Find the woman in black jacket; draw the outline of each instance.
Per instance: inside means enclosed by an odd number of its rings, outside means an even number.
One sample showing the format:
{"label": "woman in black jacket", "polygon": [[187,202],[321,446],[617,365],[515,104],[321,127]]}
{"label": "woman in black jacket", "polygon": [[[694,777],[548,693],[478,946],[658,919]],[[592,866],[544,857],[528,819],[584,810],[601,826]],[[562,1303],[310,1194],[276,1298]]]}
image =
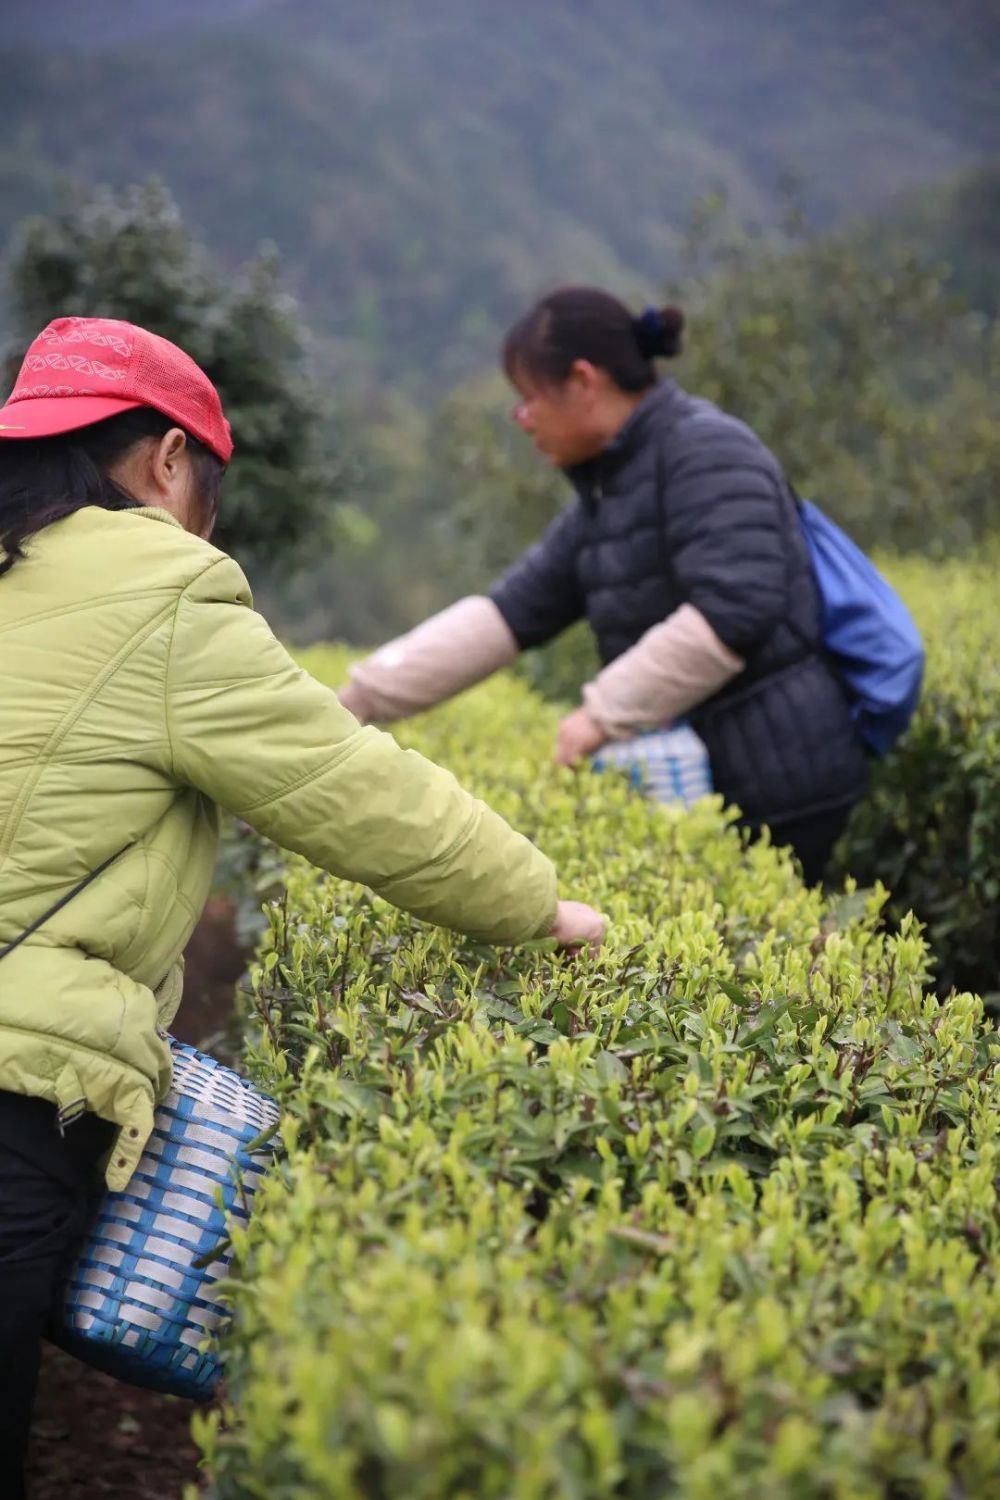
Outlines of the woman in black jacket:
{"label": "woman in black jacket", "polygon": [[775,843],[792,845],[810,882],[820,879],[835,841],[867,783],[867,758],[841,684],[823,655],[816,585],[791,492],[775,457],[747,425],[656,375],[653,359],[678,353],[683,318],[672,308],[634,318],[622,303],[595,288],[566,288],[545,298],[507,334],[502,361],[520,400],[513,415],[547,460],[564,470],[576,497],[485,598],[465,599],[357,666],[342,698],[360,716],[387,721],[439,702],[586,616],[605,668],[583,691],[581,704],[560,726],[556,759],[570,765],[606,745],[685,715],[707,747],[715,785],[753,833],[768,824]]}

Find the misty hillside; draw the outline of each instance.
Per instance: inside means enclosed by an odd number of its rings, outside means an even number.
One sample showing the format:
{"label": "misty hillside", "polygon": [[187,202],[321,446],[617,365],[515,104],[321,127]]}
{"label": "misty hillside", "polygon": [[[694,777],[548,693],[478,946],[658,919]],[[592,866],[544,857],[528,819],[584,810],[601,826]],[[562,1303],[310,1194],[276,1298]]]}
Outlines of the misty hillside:
{"label": "misty hillside", "polygon": [[870,5],[844,0],[808,7],[786,0],[512,0],[503,6],[480,0],[215,0],[211,7],[184,0],[145,7],[123,0],[53,0],[31,7],[20,1],[5,16],[6,49],[0,62],[0,240],[25,213],[50,208],[68,181],[124,183],[157,174],[167,181],[188,220],[223,259],[235,264],[264,239],[273,240],[327,350],[339,364],[448,382],[490,353],[499,330],[527,298],[555,280],[593,279],[627,294],[654,290],[671,270],[690,205],[699,194],[721,187],[746,218],[774,221],[783,176],[793,173],[810,214],[820,227],[885,210],[909,193],[984,161],[1000,140],[997,10],[976,0]]}

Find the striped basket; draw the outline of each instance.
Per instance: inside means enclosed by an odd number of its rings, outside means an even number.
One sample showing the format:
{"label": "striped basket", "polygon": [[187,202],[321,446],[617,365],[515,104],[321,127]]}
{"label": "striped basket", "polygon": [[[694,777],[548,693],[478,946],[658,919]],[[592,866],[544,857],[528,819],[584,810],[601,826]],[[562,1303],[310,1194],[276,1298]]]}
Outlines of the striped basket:
{"label": "striped basket", "polygon": [[595,754],[592,763],[597,771],[615,767],[627,772],[634,787],[651,800],[661,803],[680,803],[687,807],[712,791],[711,767],[704,743],[689,725],[680,723],[667,728],[647,731],[629,740],[608,743]]}
{"label": "striped basket", "polygon": [[227,1215],[246,1220],[252,1197],[274,1153],[274,1145],[259,1140],[280,1118],[277,1106],[229,1068],[172,1038],[173,1086],[156,1113],[153,1133],[128,1188],[104,1196],[88,1238],[71,1269],[51,1337],[79,1359],[129,1383],[196,1400],[209,1400],[220,1375],[220,1362],[210,1341],[226,1314],[217,1297],[232,1258],[227,1239]]}

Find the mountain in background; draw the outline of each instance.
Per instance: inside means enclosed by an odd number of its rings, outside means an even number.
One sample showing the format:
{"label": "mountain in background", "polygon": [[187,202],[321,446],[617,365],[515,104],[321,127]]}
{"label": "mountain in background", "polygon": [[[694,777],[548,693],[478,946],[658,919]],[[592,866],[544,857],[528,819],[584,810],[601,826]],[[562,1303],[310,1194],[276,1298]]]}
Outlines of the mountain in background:
{"label": "mountain in background", "polygon": [[[7,1],[0,75],[0,240],[6,241],[23,214],[51,209],[69,182],[122,184],[160,175],[190,223],[226,264],[236,265],[264,239],[275,242],[331,371],[443,388],[491,357],[502,328],[536,293],[555,282],[593,279],[629,297],[655,293],[673,268],[691,203],[707,190],[722,189],[740,216],[768,226],[782,213],[781,181],[794,174],[803,206],[820,229],[907,205],[908,195],[984,164],[1000,142],[1000,8],[983,0],[831,0],[807,7],[798,0],[389,0],[160,0],[50,0],[30,6]],[[918,219],[931,242],[941,220],[936,213]]]}

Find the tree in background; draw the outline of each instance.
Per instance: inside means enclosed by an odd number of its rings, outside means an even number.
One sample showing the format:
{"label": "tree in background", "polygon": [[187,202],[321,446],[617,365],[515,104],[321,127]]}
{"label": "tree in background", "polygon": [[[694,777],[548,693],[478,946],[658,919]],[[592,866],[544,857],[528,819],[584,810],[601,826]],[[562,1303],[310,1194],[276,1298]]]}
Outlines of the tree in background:
{"label": "tree in background", "polygon": [[174,341],[192,356],[216,384],[233,429],[237,460],[226,482],[218,532],[219,544],[246,562],[289,567],[308,550],[314,555],[338,539],[365,540],[359,517],[341,499],[347,466],[332,401],[310,373],[306,335],[291,299],[280,290],[275,252],[265,249],[234,278],[223,273],[185,227],[169,192],[155,181],[117,193],[103,190],[76,202],[52,217],[27,220],[21,231],[10,270],[14,337],[8,357],[11,377],[31,337],[55,315],[113,316],[135,322]]}
{"label": "tree in background", "polygon": [[1000,524],[1000,433],[994,420],[996,379],[1000,369],[998,326],[986,313],[972,309],[949,288],[947,269],[924,258],[917,241],[890,230],[806,239],[801,216],[792,214],[784,240],[762,239],[731,223],[723,201],[708,199],[696,209],[687,240],[687,275],[672,292],[691,315],[690,348],[678,372],[684,384],[746,420],[772,446],[796,487],[825,506],[863,546],[944,556],[977,545]]}

